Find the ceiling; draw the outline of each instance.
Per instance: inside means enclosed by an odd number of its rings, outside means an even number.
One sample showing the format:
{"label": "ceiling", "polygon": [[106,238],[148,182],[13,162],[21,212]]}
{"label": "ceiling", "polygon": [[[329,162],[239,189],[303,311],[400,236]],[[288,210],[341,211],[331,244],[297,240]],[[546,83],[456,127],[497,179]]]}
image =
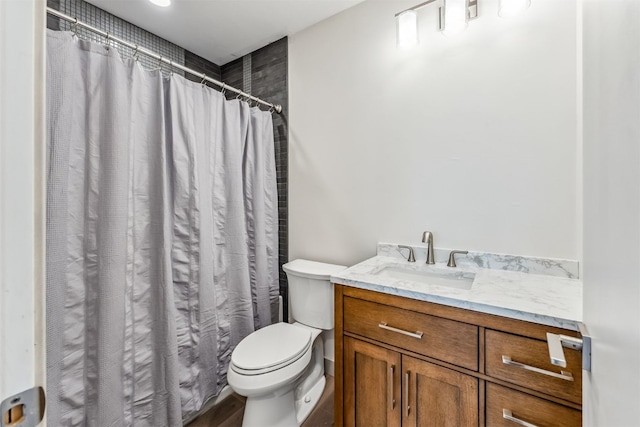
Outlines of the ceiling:
{"label": "ceiling", "polygon": [[169,7],[159,7],[146,0],[88,0],[88,2],[217,64],[222,65],[279,39],[297,32],[359,3],[364,0],[173,0]]}

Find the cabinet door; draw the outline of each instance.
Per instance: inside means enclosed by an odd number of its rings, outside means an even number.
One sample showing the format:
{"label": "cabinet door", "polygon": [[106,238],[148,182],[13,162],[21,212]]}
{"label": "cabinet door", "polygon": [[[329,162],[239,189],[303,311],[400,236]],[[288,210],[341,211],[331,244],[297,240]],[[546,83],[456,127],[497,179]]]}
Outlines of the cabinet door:
{"label": "cabinet door", "polygon": [[471,376],[403,355],[402,362],[403,402],[402,400],[403,427],[449,427],[453,426],[468,427],[478,426],[478,396],[478,380]]}
{"label": "cabinet door", "polygon": [[344,422],[347,427],[357,426],[364,427],[380,426],[399,427],[401,422],[400,401],[400,354],[377,346],[348,337],[344,337]]}

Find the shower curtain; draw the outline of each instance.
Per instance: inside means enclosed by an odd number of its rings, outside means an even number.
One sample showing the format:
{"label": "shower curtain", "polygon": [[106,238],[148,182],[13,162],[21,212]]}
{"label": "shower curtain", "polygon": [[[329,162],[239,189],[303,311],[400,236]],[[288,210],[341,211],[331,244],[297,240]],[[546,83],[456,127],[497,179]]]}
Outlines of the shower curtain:
{"label": "shower curtain", "polygon": [[272,116],[237,100],[227,101],[221,93],[178,76],[165,77],[158,71],[145,71],[133,60],[122,60],[114,48],[79,40],[70,33],[49,31],[47,37],[48,133],[47,228],[47,414],[49,426],[182,426],[182,421],[197,412],[206,400],[217,395],[226,383],[226,372],[233,348],[245,335],[276,320],[278,293],[277,201]]}

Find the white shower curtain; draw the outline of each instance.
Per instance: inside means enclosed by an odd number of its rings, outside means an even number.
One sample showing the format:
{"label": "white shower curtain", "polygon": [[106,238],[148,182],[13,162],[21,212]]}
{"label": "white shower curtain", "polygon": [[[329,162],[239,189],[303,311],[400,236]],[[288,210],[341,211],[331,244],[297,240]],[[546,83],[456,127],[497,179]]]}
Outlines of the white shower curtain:
{"label": "white shower curtain", "polygon": [[164,77],[158,72],[143,71],[134,60],[122,60],[114,49],[76,39],[69,33],[49,31],[47,41],[48,129],[47,264],[47,418],[50,426],[179,426],[226,384],[226,373],[232,349],[245,335],[276,320],[278,293],[277,203],[272,116],[240,101],[226,101],[220,93],[178,76]]}

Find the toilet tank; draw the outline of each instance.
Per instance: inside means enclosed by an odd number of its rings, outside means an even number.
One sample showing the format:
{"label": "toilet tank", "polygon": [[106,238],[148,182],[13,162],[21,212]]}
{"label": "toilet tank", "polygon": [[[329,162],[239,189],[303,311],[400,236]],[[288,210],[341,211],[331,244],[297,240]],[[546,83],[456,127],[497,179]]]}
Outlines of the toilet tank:
{"label": "toilet tank", "polygon": [[329,280],[331,275],[337,274],[348,267],[298,259],[283,265],[283,270],[287,273],[290,309],[295,321],[315,328],[329,330],[334,328],[334,300],[333,285]]}

